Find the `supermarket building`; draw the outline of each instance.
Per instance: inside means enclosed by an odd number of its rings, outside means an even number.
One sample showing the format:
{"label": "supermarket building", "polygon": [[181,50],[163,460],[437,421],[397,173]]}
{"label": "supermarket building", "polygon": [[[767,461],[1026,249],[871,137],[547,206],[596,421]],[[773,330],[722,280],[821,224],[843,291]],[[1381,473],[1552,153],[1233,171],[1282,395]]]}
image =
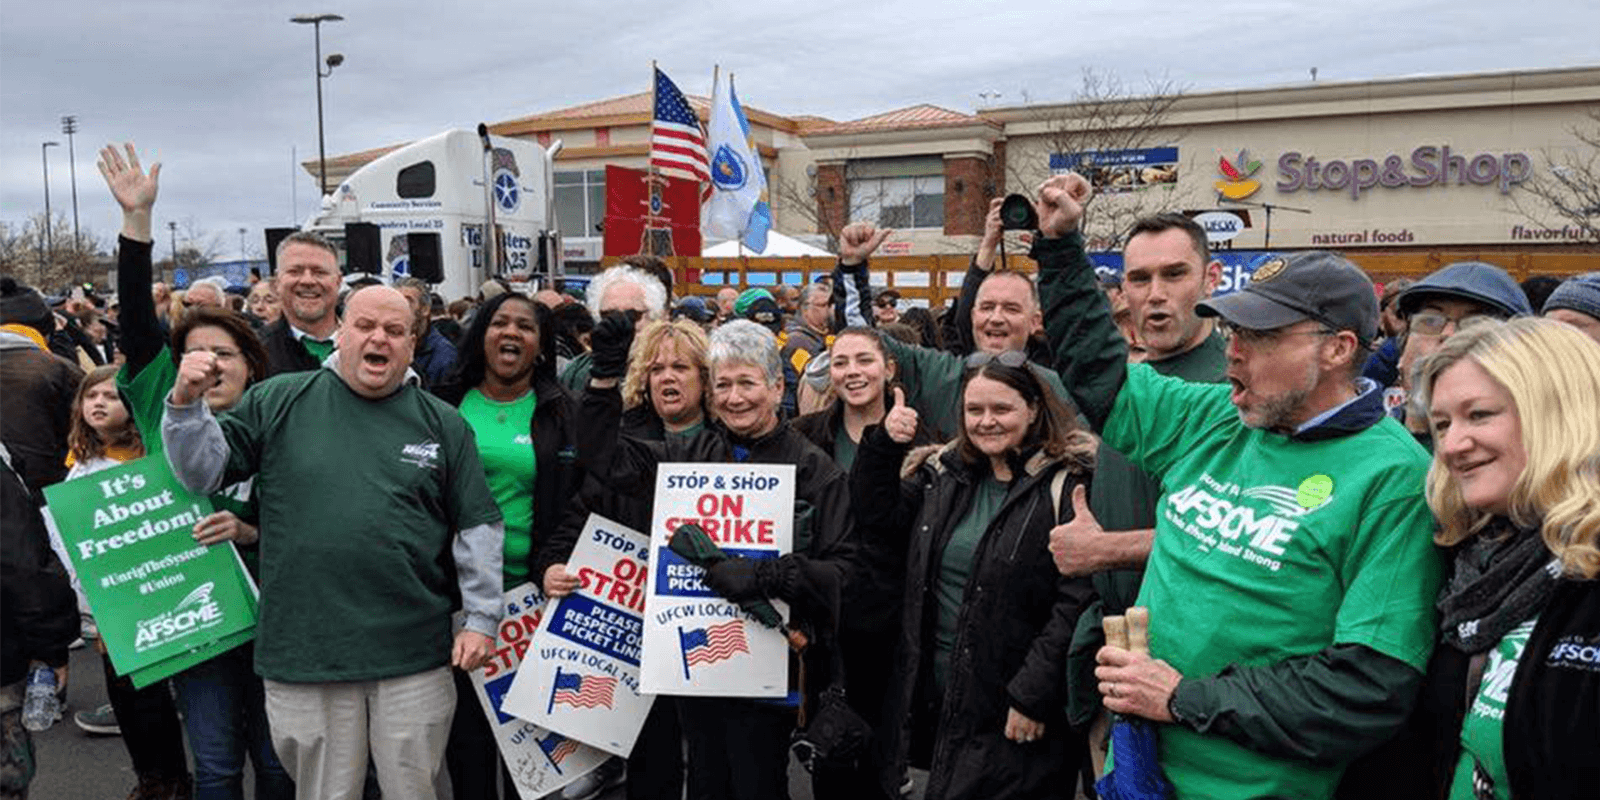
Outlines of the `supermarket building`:
{"label": "supermarket building", "polygon": [[[1163,209],[1201,213],[1223,252],[1315,248],[1340,249],[1376,275],[1420,274],[1448,261],[1474,257],[1501,264],[1519,276],[1600,269],[1600,245],[1552,212],[1528,191],[1564,161],[1600,158],[1574,131],[1600,131],[1600,70],[1594,67],[1300,84],[1273,88],[1186,93],[1164,101],[1154,123],[1114,137],[1084,134],[1085,128],[1115,128],[1122,118],[1099,107],[1088,123],[1083,103],[986,107],[970,113],[919,104],[847,122],[745,107],[767,174],[777,230],[822,244],[850,219],[870,219],[901,231],[885,247],[884,256],[958,256],[975,250],[990,197],[1031,191],[1038,181],[1069,168],[1090,176],[1098,188],[1090,225],[1092,246],[1114,251],[1131,216]],[[556,201],[569,270],[599,266],[605,165],[644,168],[648,153],[650,94],[640,93],[494,123],[492,132],[565,145],[557,158]],[[393,146],[329,158],[328,172],[336,181]],[[706,98],[689,98],[703,120],[709,111]]]}

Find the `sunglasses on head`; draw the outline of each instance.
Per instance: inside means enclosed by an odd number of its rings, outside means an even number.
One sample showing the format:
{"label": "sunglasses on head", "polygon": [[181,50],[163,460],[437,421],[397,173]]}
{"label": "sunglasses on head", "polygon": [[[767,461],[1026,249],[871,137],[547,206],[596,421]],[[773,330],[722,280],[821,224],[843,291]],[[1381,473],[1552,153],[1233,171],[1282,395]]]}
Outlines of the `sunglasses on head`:
{"label": "sunglasses on head", "polygon": [[977,369],[996,361],[1005,367],[1018,368],[1027,363],[1027,355],[1021,351],[1015,350],[1008,350],[999,353],[975,352],[968,356],[965,362],[966,369]]}

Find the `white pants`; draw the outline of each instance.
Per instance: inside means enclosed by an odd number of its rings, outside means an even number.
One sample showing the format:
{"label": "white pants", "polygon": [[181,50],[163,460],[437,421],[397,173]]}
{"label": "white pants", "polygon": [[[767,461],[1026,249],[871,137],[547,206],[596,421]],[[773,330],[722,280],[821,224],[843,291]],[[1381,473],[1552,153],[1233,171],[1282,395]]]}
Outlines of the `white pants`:
{"label": "white pants", "polygon": [[457,697],[448,666],[407,676],[362,682],[294,683],[264,680],[267,711],[273,744],[282,765],[295,782],[299,800],[357,800],[361,799],[369,748],[385,800],[423,800],[436,797],[435,781],[439,773]]}

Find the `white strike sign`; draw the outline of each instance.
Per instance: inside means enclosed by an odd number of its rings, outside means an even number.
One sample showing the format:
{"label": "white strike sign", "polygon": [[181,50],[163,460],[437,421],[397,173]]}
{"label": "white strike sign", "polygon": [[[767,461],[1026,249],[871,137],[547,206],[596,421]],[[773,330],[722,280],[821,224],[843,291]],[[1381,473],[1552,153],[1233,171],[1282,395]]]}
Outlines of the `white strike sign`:
{"label": "white strike sign", "polygon": [[622,757],[630,754],[655,697],[638,691],[648,545],[647,536],[592,513],[567,564],[568,571],[580,577],[581,585],[572,595],[548,601],[531,645],[535,655],[517,675],[501,707],[511,714]]}
{"label": "white strike sign", "polygon": [[[792,465],[748,464],[679,464],[659,464],[652,520],[643,649],[641,690],[653,694],[774,698],[787,696],[788,643],[781,633],[762,624],[703,584],[704,571],[668,549],[669,535],[685,522],[699,524],[727,555],[758,559],[774,558],[792,551],[796,467]],[[787,605],[773,600],[780,615],[787,619]]]}
{"label": "white strike sign", "polygon": [[490,662],[470,675],[480,702],[494,732],[502,756],[523,800],[534,800],[561,788],[596,768],[610,756],[605,752],[506,713],[502,702],[522,663],[543,612],[544,594],[530,582],[505,592],[503,615]]}

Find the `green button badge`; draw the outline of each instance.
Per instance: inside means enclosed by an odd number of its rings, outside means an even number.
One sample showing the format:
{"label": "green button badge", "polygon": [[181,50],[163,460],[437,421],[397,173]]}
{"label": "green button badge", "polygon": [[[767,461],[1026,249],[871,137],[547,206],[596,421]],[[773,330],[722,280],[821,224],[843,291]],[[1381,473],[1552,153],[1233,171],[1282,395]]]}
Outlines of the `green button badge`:
{"label": "green button badge", "polygon": [[1307,478],[1299,485],[1295,499],[1302,508],[1311,509],[1317,508],[1329,501],[1333,488],[1332,478],[1324,474],[1317,474]]}

